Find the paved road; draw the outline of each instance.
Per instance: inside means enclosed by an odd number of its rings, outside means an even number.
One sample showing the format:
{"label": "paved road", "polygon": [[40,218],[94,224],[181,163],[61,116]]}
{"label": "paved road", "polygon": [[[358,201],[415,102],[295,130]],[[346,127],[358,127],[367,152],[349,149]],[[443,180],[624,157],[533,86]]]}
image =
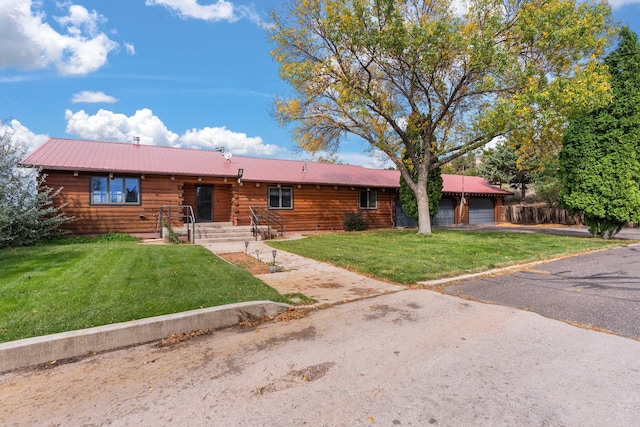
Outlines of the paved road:
{"label": "paved road", "polygon": [[527,270],[500,276],[488,277],[471,280],[445,288],[446,292],[457,295],[466,295],[477,299],[529,310],[551,318],[593,325],[635,339],[640,339],[640,246],[636,245],[628,247],[608,250],[554,261],[537,265]]}
{"label": "paved road", "polygon": [[305,318],[285,323],[272,323],[244,329],[233,328],[164,348],[147,345],[95,356],[49,370],[16,372],[0,376],[0,421],[5,426],[137,425],[242,426],[502,426],[533,425],[590,426],[632,426],[640,420],[640,341],[575,327],[522,310],[465,300],[425,290],[407,290],[313,312]]}

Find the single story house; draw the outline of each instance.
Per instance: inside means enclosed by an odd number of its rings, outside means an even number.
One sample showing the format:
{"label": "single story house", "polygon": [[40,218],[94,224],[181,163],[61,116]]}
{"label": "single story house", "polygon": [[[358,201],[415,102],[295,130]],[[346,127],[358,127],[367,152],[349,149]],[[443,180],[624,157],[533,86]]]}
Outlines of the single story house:
{"label": "single story house", "polygon": [[[64,187],[54,202],[65,205],[64,212],[76,219],[65,226],[76,235],[110,232],[151,233],[159,231],[160,218],[166,218],[167,210],[191,216],[197,222],[224,222],[236,225],[251,225],[260,212],[272,212],[283,220],[287,231],[342,230],[345,213],[361,211],[370,228],[387,228],[397,226],[398,214],[399,171],[381,170],[349,165],[233,156],[219,151],[187,149],[124,143],[51,138],[22,160],[22,166],[41,168],[47,187]],[[434,219],[434,225],[500,221],[503,196],[510,193],[491,186],[483,178],[443,175],[444,185],[440,211]]]}

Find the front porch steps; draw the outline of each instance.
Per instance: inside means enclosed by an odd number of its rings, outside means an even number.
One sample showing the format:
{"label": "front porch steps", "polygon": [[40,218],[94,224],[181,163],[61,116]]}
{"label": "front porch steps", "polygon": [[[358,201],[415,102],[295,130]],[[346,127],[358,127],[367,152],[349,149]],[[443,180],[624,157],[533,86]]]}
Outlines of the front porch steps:
{"label": "front porch steps", "polygon": [[[255,237],[252,235],[251,226],[233,226],[231,222],[227,222],[221,223],[218,222],[214,223],[195,223],[195,243],[200,244],[216,243],[235,242],[254,241]],[[174,227],[174,231],[180,236],[188,236],[187,226],[181,227]]]}

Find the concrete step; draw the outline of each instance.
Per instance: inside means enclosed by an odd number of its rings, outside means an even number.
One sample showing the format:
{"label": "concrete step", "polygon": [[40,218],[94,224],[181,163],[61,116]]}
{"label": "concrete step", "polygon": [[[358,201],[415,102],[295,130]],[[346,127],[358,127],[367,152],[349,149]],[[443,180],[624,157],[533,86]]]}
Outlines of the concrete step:
{"label": "concrete step", "polygon": [[[195,237],[196,243],[211,243],[234,242],[241,242],[255,240],[251,230],[251,226],[234,226],[230,222],[226,223],[199,223],[195,224]],[[181,236],[186,236],[192,230],[191,227],[184,226],[182,227],[174,227],[174,231]]]}
{"label": "concrete step", "polygon": [[238,243],[247,241],[252,242],[256,240],[253,236],[249,235],[244,237],[229,237],[231,238],[224,237],[202,238],[196,237],[195,244],[212,244],[219,243],[238,242]]}

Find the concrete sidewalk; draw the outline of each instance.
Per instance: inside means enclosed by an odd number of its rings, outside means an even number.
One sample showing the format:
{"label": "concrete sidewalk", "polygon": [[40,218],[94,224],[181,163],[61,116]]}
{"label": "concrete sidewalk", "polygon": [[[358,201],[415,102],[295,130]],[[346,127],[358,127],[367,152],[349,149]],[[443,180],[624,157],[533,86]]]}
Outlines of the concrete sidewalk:
{"label": "concrete sidewalk", "polygon": [[[299,292],[318,301],[317,305],[342,303],[389,293],[397,292],[407,288],[368,277],[325,263],[313,260],[281,250],[277,250],[276,257],[276,264],[287,271],[260,275],[255,276],[282,294]],[[249,245],[246,249],[247,254],[270,263],[273,259],[272,254],[273,248],[262,241],[249,241]],[[245,246],[244,242],[231,242],[202,245],[216,254],[240,252],[245,252]],[[302,238],[302,235],[291,234],[289,240]]]}

